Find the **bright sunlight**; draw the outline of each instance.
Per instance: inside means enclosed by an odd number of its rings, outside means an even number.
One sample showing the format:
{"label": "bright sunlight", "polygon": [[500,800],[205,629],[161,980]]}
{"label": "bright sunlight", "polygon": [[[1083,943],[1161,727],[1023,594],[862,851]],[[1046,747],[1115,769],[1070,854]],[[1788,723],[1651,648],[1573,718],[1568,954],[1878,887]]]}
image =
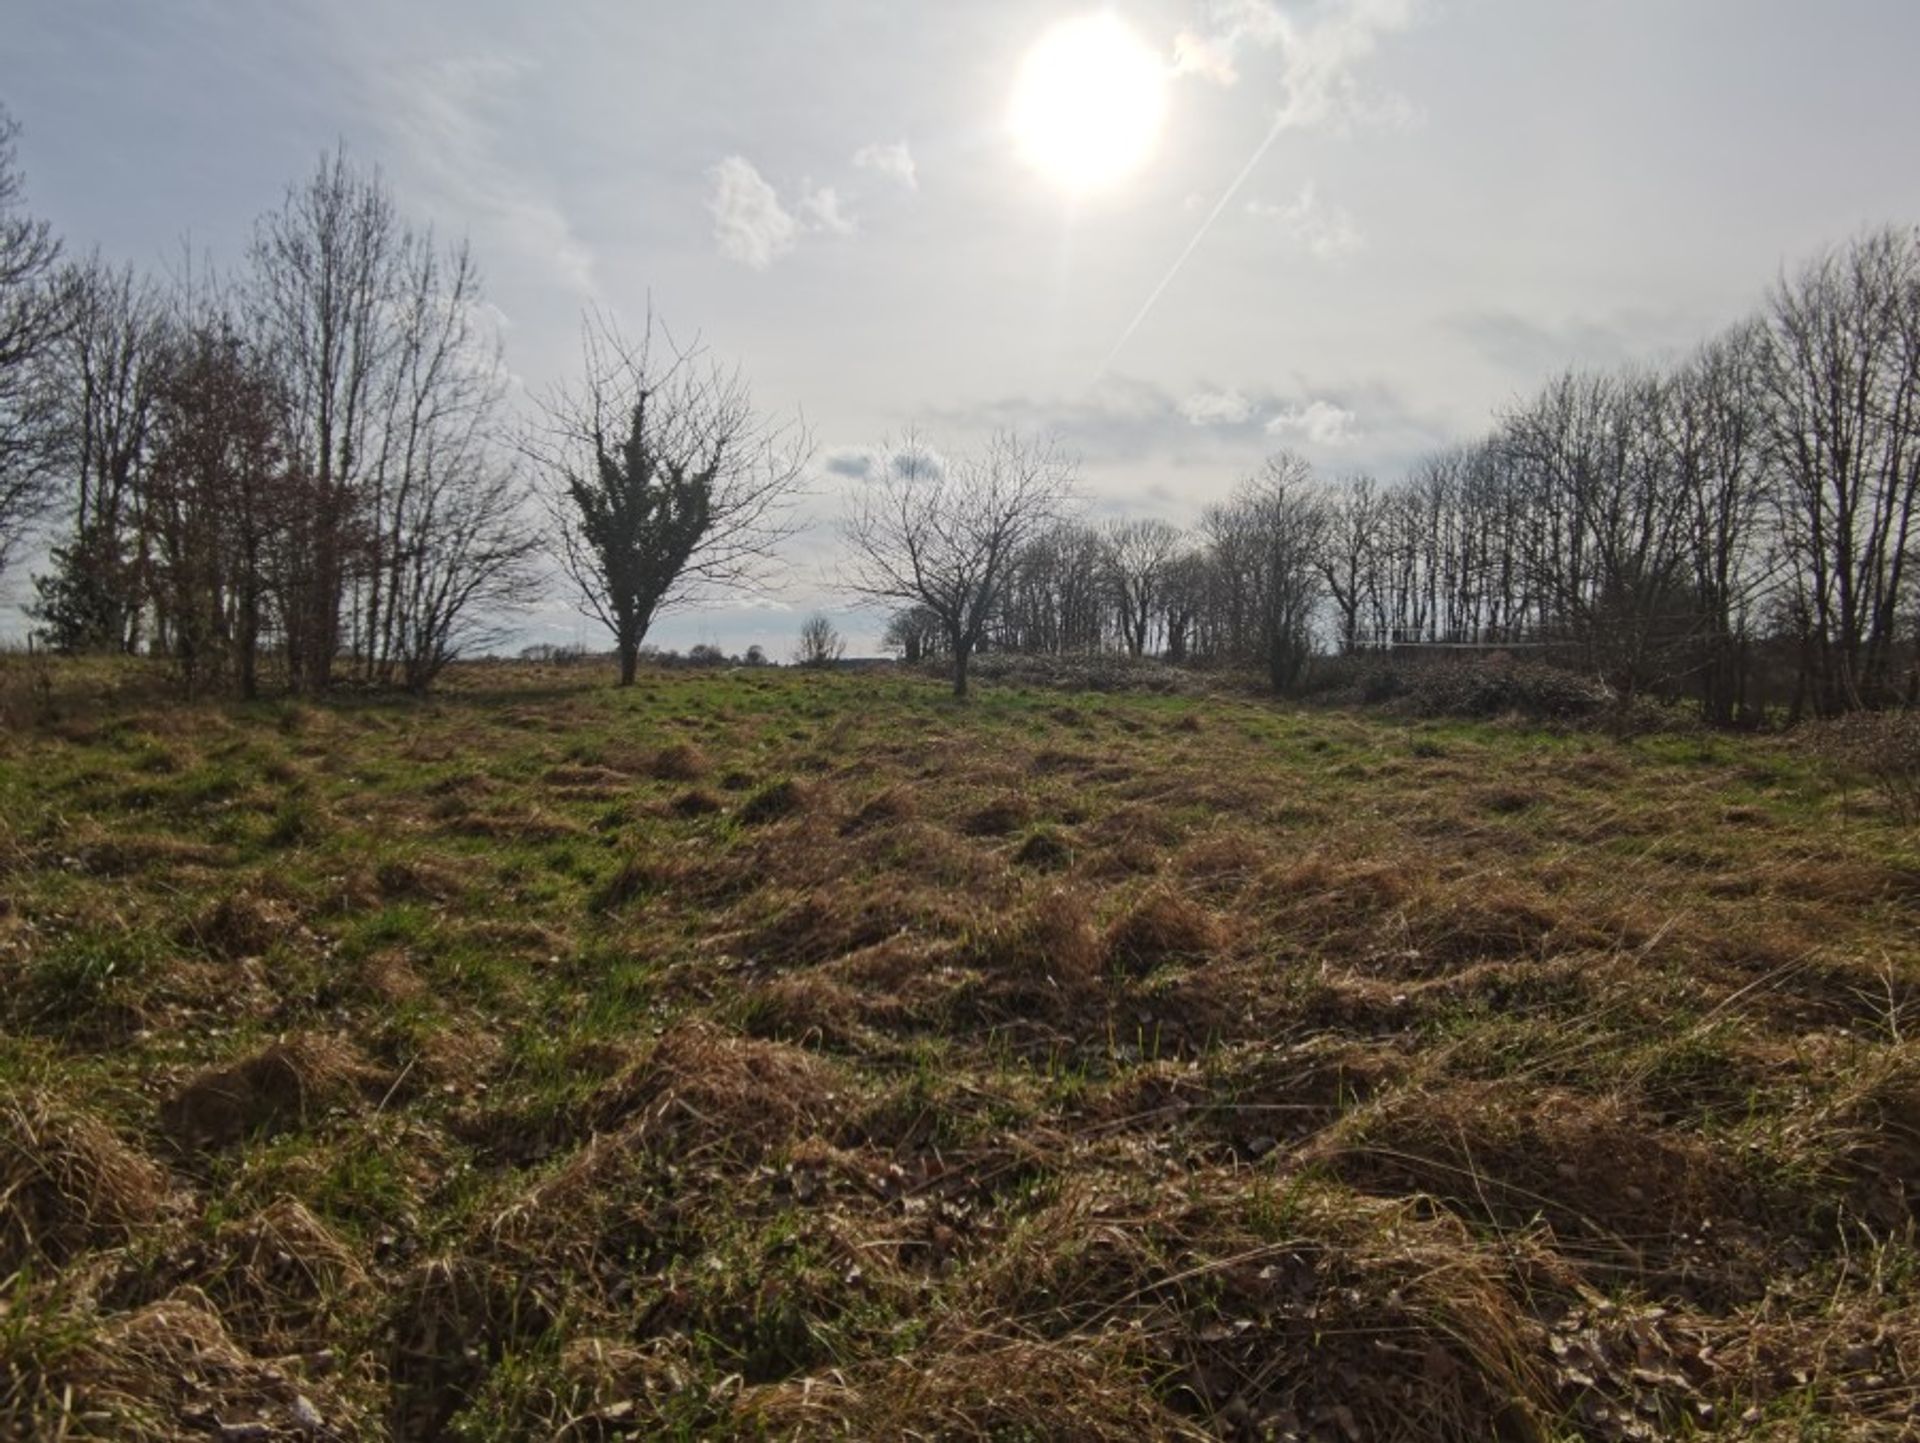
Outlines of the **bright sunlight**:
{"label": "bright sunlight", "polygon": [[1054,181],[1076,194],[1108,187],[1137,169],[1151,153],[1164,117],[1166,68],[1160,57],[1126,23],[1111,14],[1101,13],[1063,22],[1047,32],[1029,52],[1020,69],[1011,110],[1011,128],[1022,157]]}

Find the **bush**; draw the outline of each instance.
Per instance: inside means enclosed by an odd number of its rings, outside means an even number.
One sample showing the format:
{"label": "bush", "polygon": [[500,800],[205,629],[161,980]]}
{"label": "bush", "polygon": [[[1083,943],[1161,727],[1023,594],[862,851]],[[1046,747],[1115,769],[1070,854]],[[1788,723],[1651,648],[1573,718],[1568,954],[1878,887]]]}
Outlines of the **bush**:
{"label": "bush", "polygon": [[[1064,655],[1033,655],[1005,652],[978,654],[970,663],[971,674],[976,681],[1022,686],[1097,692],[1196,693],[1209,690],[1202,678],[1189,671],[1152,659],[1131,657],[1115,653],[1091,653]],[[937,658],[922,664],[927,674],[945,678],[951,674],[951,659]]]}
{"label": "bush", "polygon": [[1413,716],[1485,718],[1513,715],[1535,721],[1586,722],[1619,712],[1620,701],[1614,692],[1601,680],[1560,666],[1515,659],[1504,652],[1471,659],[1362,656],[1327,659],[1317,664],[1301,689],[1303,695],[1355,705],[1390,705]]}
{"label": "bush", "polygon": [[1920,822],[1920,712],[1907,710],[1881,713],[1860,713],[1811,725],[1804,733],[1804,743],[1843,775],[1863,778],[1876,789],[1895,816],[1910,826]]}

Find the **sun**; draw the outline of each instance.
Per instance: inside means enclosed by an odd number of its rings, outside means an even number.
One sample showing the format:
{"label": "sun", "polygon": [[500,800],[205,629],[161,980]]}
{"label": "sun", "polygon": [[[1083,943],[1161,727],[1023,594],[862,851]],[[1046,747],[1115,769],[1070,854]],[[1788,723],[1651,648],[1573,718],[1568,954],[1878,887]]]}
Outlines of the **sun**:
{"label": "sun", "polygon": [[1023,159],[1066,189],[1076,194],[1105,189],[1139,168],[1153,152],[1165,113],[1167,68],[1161,58],[1123,21],[1107,12],[1064,21],[1046,32],[1026,55],[1018,73],[1010,115],[1012,134]]}

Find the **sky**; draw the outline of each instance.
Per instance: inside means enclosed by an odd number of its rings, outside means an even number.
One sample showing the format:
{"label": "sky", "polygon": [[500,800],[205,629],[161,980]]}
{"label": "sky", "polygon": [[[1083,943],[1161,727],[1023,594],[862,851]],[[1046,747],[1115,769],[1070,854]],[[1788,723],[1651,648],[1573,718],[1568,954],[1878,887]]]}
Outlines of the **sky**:
{"label": "sky", "polygon": [[[637,322],[648,310],[741,368],[765,410],[804,416],[817,445],[803,533],[769,596],[663,620],[653,641],[789,653],[807,612],[833,613],[858,652],[875,649],[879,624],[838,586],[834,521],[869,449],[913,426],[943,450],[966,450],[1002,426],[1055,433],[1077,457],[1088,516],[1149,513],[1187,524],[1281,446],[1305,454],[1330,479],[1365,470],[1391,480],[1424,452],[1477,435],[1495,412],[1569,365],[1659,364],[1756,307],[1779,272],[1870,225],[1920,222],[1918,5],[1906,0],[1148,0],[1108,5],[1025,0],[555,0],[539,6],[491,0],[0,0],[0,99],[18,122],[29,205],[80,251],[162,268],[182,245],[235,265],[259,216],[333,144],[384,174],[406,216],[472,242],[517,385],[535,394],[573,374],[585,307]],[[1096,188],[1033,161],[1034,136],[1010,124],[1027,59],[1055,27],[1105,13],[1151,58],[1158,125],[1118,178]],[[519,639],[600,642],[557,596],[525,620]]]}

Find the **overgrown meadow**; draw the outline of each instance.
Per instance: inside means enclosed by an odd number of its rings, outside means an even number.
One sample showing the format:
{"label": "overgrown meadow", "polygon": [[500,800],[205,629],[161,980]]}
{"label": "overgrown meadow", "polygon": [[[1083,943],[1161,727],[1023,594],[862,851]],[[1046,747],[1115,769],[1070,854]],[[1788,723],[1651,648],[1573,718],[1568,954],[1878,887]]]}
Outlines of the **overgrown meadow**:
{"label": "overgrown meadow", "polygon": [[433,699],[179,705],[127,664],[76,663],[35,675],[11,657],[0,751],[0,1434],[66,1438],[1580,1439],[1904,1437],[1920,1424],[1920,838],[1880,801],[1779,739],[1660,733],[1634,739],[1193,695],[1083,695],[997,684],[963,705],[905,674],[652,673],[626,691],[592,669],[466,666]]}

